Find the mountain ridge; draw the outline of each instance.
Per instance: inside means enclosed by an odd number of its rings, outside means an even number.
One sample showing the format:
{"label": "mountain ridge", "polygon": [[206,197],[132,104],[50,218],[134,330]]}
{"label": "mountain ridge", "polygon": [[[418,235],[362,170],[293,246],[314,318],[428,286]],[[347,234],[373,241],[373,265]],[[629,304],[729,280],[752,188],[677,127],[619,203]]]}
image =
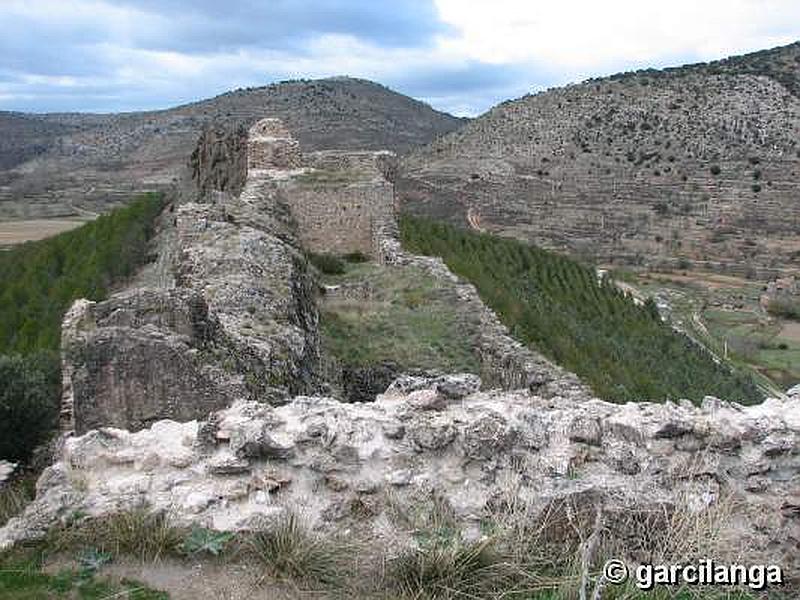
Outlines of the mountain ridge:
{"label": "mountain ridge", "polygon": [[303,145],[311,150],[342,149],[386,149],[403,152],[461,125],[464,120],[433,109],[424,103],[367,80],[337,77],[332,79],[288,81],[255,88],[234,90],[211,98],[158,111],[111,114],[79,113],[0,113],[0,133],[14,131],[14,135],[0,135],[0,163],[0,219],[74,215],[75,206],[99,212],[126,201],[138,192],[169,187],[183,177],[188,160],[204,127],[215,123],[248,125],[265,116],[281,117],[290,125]]}
{"label": "mountain ridge", "polygon": [[785,86],[800,87],[800,43],[740,57],[660,71],[638,71],[553,89],[500,104],[463,127],[411,153],[403,162],[397,186],[403,207],[411,213],[441,218],[462,226],[474,226],[477,219],[482,228],[595,260],[632,264],[695,261],[719,269],[777,269],[798,264],[796,189],[800,176],[800,98]]}

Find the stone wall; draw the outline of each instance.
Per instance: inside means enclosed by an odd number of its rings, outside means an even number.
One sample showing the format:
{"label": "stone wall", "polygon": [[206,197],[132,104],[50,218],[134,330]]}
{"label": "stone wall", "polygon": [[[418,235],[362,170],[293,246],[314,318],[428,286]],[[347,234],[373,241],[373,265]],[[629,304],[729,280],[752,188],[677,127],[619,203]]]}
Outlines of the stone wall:
{"label": "stone wall", "polygon": [[[250,172],[240,196],[220,193],[176,206],[174,216],[160,223],[170,231],[159,234],[167,242],[160,247],[163,269],[171,271],[171,276],[154,278],[165,287],[135,288],[114,295],[104,302],[77,301],[64,319],[62,334],[64,384],[63,419],[65,429],[82,433],[96,427],[112,426],[136,430],[160,419],[188,420],[200,418],[241,398],[279,403],[294,395],[317,392],[319,355],[318,315],[314,297],[316,288],[295,232],[295,222],[271,173],[277,172],[289,154],[267,151],[267,133],[280,134],[279,126],[268,122],[269,127],[258,130],[253,147],[271,161]],[[294,147],[283,138],[276,138],[279,148]],[[220,182],[219,178],[200,177],[199,181]]]}
{"label": "stone wall", "polygon": [[313,252],[322,253],[345,254],[358,251],[370,257],[375,255],[373,243],[376,225],[387,210],[391,210],[393,195],[393,186],[384,180],[338,183],[296,182],[286,189],[286,200],[298,225],[298,235],[305,248]]}
{"label": "stone wall", "polygon": [[247,167],[248,173],[261,170],[288,170],[302,167],[303,159],[298,142],[291,135],[279,119],[268,118],[260,120],[253,125],[248,132],[247,153]]}
{"label": "stone wall", "polygon": [[[779,563],[789,578],[800,579],[800,496],[796,485],[800,464],[800,398],[771,399],[758,406],[743,407],[707,397],[702,405],[633,403],[619,405],[562,394],[548,399],[527,391],[478,393],[474,375],[436,379],[402,377],[374,403],[349,404],[322,397],[299,397],[280,407],[242,401],[199,422],[161,421],[137,433],[108,428],[67,440],[57,462],[42,474],[35,503],[0,531],[0,549],[19,540],[42,536],[48,528],[77,512],[94,517],[145,505],[182,523],[224,530],[248,530],[268,526],[283,515],[298,513],[318,530],[340,533],[355,530],[395,545],[413,544],[407,521],[396,517],[429,508],[434,498],[448,508],[468,540],[487,532],[484,526],[508,518],[532,519],[555,502],[576,502],[576,508],[592,513],[661,516],[674,535],[710,535],[730,542],[714,549],[712,559],[748,564]],[[708,524],[708,529],[686,530],[687,523]]]}
{"label": "stone wall", "polygon": [[508,329],[494,312],[483,303],[475,287],[452,273],[441,258],[414,255],[405,251],[399,240],[396,221],[387,219],[376,231],[375,243],[381,262],[388,265],[410,265],[421,269],[437,280],[441,286],[454,288],[456,298],[455,305],[456,310],[474,317],[479,321],[479,334],[475,349],[481,364],[481,373],[484,380],[492,386],[507,389],[527,388],[545,396],[561,393],[571,393],[590,398],[591,392],[575,375],[555,364],[512,337]]}

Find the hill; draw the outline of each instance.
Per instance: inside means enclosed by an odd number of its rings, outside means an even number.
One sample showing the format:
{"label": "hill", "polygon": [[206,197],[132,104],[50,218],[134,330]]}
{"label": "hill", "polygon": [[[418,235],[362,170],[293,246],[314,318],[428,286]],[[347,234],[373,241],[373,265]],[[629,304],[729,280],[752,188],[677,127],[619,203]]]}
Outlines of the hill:
{"label": "hill", "polygon": [[0,219],[71,215],[84,211],[99,212],[124,201],[137,191],[163,188],[180,178],[202,130],[210,122],[249,125],[263,117],[280,117],[291,127],[304,147],[312,150],[341,149],[387,149],[404,153],[458,127],[462,121],[385,87],[365,80],[338,77],[329,79],[282,82],[264,87],[236,90],[217,97],[162,111],[103,115],[91,114],[57,114],[35,115],[16,113],[0,113]]}
{"label": "hill", "polygon": [[796,44],[712,63],[657,71],[649,70],[592,80],[503,103],[467,125],[408,156],[397,183],[406,211],[511,236],[598,260],[631,264],[696,262],[714,268],[745,272],[757,269],[789,267],[800,265],[800,245],[796,236],[800,215],[796,207],[800,170],[800,42]]}

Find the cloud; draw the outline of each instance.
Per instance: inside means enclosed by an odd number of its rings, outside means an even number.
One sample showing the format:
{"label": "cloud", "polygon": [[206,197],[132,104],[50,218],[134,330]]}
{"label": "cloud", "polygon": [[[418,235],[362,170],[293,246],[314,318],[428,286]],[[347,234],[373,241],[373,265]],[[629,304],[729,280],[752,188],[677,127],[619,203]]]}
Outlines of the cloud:
{"label": "cloud", "polygon": [[160,108],[218,94],[234,88],[263,85],[279,79],[348,75],[373,79],[457,114],[477,114],[500,101],[543,88],[628,69],[712,59],[790,42],[800,37],[800,4],[795,0],[674,0],[664,3],[623,0],[592,1],[566,0],[394,0],[388,3],[369,0],[151,0],[0,0],[0,108],[41,111],[87,110],[110,111]]}
{"label": "cloud", "polygon": [[534,63],[567,73],[603,72],[638,65],[662,64],[676,59],[707,60],[793,42],[800,36],[800,4],[795,0],[674,0],[667,2],[632,0],[594,1],[580,0],[493,0],[489,2],[470,0],[435,0],[441,19],[458,33],[440,39],[441,44],[452,52],[483,62],[497,65]]}

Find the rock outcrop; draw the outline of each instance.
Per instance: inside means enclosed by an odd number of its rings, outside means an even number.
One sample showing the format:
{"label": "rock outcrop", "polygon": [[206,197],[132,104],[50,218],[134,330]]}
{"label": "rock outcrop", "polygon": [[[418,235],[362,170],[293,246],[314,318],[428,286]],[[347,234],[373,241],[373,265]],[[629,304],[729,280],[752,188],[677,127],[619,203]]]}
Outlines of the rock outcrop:
{"label": "rock outcrop", "polygon": [[724,526],[734,532],[750,559],[777,563],[795,577],[800,571],[800,484],[800,405],[796,399],[771,399],[758,406],[743,407],[708,397],[699,408],[687,403],[618,405],[566,395],[546,399],[526,391],[480,393],[474,375],[435,378],[401,378],[373,403],[342,403],[330,398],[301,396],[280,407],[244,400],[199,422],[160,421],[137,433],[106,427],[66,441],[61,458],[40,478],[36,502],[0,531],[0,546],[42,534],[47,528],[78,513],[96,516],[139,506],[170,513],[182,523],[193,523],[224,530],[261,528],[288,511],[300,512],[319,530],[363,527],[379,538],[402,539],[390,511],[437,499],[451,507],[466,535],[479,535],[480,524],[500,507],[525,504],[535,512],[557,499],[586,498],[611,510],[639,510],[680,505],[698,518],[721,504],[734,508]]}
{"label": "rock outcrop", "polygon": [[233,129],[217,124],[206,127],[201,134],[197,146],[191,156],[190,163],[193,181],[197,190],[204,198],[214,191],[223,191],[235,196],[240,194],[244,187],[247,175],[247,129],[242,126]]}
{"label": "rock outcrop", "polygon": [[205,417],[209,411],[229,406],[236,399],[256,399],[266,402],[282,402],[295,395],[318,390],[317,365],[319,361],[318,314],[314,299],[315,287],[298,241],[294,221],[273,176],[285,163],[276,153],[270,155],[278,162],[264,156],[263,136],[254,135],[248,149],[258,156],[262,169],[249,173],[243,191],[237,198],[217,189],[213,202],[189,202],[175,207],[169,252],[173,276],[162,278],[175,287],[138,288],[122,292],[101,303],[76,302],[65,319],[62,340],[64,352],[64,410],[66,427],[82,433],[99,426],[113,426],[136,430],[162,418],[185,420]]}

